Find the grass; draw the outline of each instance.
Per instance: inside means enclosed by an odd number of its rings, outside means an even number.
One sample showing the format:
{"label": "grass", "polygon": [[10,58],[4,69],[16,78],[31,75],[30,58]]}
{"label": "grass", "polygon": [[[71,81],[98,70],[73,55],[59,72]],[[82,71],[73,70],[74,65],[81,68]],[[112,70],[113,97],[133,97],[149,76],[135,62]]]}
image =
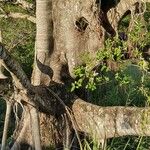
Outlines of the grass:
{"label": "grass", "polygon": [[21,64],[25,72],[30,76],[32,71],[32,66],[34,57],[34,53],[35,29],[35,24],[23,19],[16,19],[9,18],[5,19],[1,19],[0,22],[0,27],[2,30],[2,34],[3,42],[6,47],[11,53]]}
{"label": "grass", "polygon": [[[4,12],[10,13],[8,12],[15,12],[24,13],[28,13],[28,11],[23,9],[19,6],[16,7],[15,3],[13,6],[10,2],[2,2],[4,3],[0,3],[0,7],[4,10]],[[2,12],[1,11],[1,13],[2,13]]]}

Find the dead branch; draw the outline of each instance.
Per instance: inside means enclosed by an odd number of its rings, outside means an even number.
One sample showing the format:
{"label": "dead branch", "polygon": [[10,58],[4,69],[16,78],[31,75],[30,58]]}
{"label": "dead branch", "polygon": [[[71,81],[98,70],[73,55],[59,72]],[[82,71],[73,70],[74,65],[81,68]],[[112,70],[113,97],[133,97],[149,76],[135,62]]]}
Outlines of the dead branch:
{"label": "dead branch", "polygon": [[32,23],[36,23],[36,18],[27,14],[18,13],[14,13],[10,12],[9,14],[2,14],[1,13],[0,18],[11,18],[9,17],[16,19],[26,19],[32,22]]}

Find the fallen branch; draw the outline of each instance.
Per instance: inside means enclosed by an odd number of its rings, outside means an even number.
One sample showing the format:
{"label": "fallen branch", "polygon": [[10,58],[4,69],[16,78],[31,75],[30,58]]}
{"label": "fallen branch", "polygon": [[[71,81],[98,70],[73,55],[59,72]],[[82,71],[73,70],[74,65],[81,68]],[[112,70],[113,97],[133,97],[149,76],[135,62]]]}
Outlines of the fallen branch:
{"label": "fallen branch", "polygon": [[11,18],[9,17],[16,19],[26,19],[32,22],[32,23],[36,23],[36,18],[27,14],[17,13],[11,13],[7,14],[2,14],[1,13],[0,18]]}

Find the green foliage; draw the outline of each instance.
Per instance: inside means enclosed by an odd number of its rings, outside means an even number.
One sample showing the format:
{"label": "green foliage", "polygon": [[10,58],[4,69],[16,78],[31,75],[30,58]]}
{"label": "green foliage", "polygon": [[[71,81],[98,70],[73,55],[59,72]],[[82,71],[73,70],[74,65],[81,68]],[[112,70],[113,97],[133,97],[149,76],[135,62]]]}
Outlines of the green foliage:
{"label": "green foliage", "polygon": [[[84,58],[85,66],[80,66],[76,68],[74,72],[76,76],[76,81],[72,85],[72,91],[76,88],[84,87],[88,90],[88,94],[92,103],[98,104],[102,106],[139,106],[137,107],[149,106],[150,102],[150,78],[149,73],[150,67],[149,61],[143,58],[143,50],[145,46],[150,44],[150,36],[149,29],[148,18],[150,14],[146,12],[145,17],[145,24],[141,23],[141,18],[140,14],[133,22],[132,27],[128,32],[127,28],[129,25],[129,15],[124,19],[120,27],[120,31],[127,33],[128,38],[124,41],[120,39],[118,35],[112,39],[108,38],[105,42],[104,48],[98,51],[95,58],[90,58],[90,54],[85,54],[86,58]],[[150,137],[143,137],[125,136],[127,137],[109,139],[107,145],[106,150],[148,150],[150,147]],[[92,142],[95,146],[97,141],[91,141],[91,143],[86,141],[84,147],[85,150],[89,150],[93,148],[90,146]],[[115,62],[117,65],[117,69],[112,70],[112,69],[108,62]],[[129,54],[127,53],[131,53],[130,57],[126,59],[125,54]],[[145,119],[143,117],[143,125]],[[98,145],[96,149],[99,149]],[[96,67],[93,65],[97,64]],[[87,61],[85,61],[87,57]]]}
{"label": "green foliage", "polygon": [[[89,90],[93,91],[97,89],[97,88],[106,89],[105,93],[105,97],[100,96],[103,100],[107,99],[111,99],[112,103],[109,103],[109,105],[133,105],[131,101],[134,101],[135,97],[139,100],[140,97],[140,103],[136,102],[134,105],[143,106],[142,100],[148,99],[148,95],[144,94],[144,92],[148,93],[149,89],[144,85],[144,81],[148,76],[148,71],[149,69],[148,62],[143,58],[142,53],[143,48],[149,43],[150,37],[149,33],[145,32],[146,28],[141,22],[139,18],[133,22],[133,29],[129,32],[127,40],[123,41],[118,35],[112,39],[108,38],[105,42],[104,48],[99,50],[96,55],[96,58],[89,58],[90,55],[86,54],[87,60],[89,61],[84,61],[86,65],[84,66],[80,66],[76,68],[74,72],[77,78],[77,79],[72,85],[72,92],[76,88],[84,87]],[[117,64],[117,70],[113,69],[108,63],[113,62]],[[126,60],[125,54],[131,53],[132,54],[131,58]],[[98,63],[98,67],[93,66]],[[122,103],[118,103],[119,100]],[[144,89],[146,91],[143,91],[143,87]],[[117,100],[117,103],[114,102]],[[91,94],[95,93],[97,92],[94,92]]]}
{"label": "green foliage", "polygon": [[118,138],[109,139],[107,145],[108,145],[106,149],[109,150],[149,150],[150,142],[150,138],[148,137],[138,137],[128,136],[124,136],[126,137]]}
{"label": "green foliage", "polygon": [[33,3],[31,4],[35,3],[35,0],[25,0],[28,2]]}
{"label": "green foliage", "polygon": [[[105,42],[105,44],[104,48],[99,50],[96,55],[96,58],[89,58],[90,54],[83,55],[86,56],[87,60],[85,58],[83,59],[86,65],[84,68],[84,66],[80,66],[76,68],[74,72],[77,78],[77,79],[72,85],[72,92],[75,88],[79,88],[84,85],[86,89],[93,90],[91,91],[96,90],[97,85],[102,84],[106,84],[109,80],[108,74],[107,72],[111,70],[110,66],[106,63],[114,61],[120,65],[120,66],[118,70],[121,71],[121,66],[122,66],[128,62],[124,60],[121,60],[125,57],[124,54],[126,54],[131,53],[132,57],[136,60],[142,62],[146,64],[146,61],[139,59],[143,59],[141,51],[145,46],[149,44],[150,38],[150,34],[146,32],[145,33],[146,28],[144,25],[139,22],[139,18],[137,18],[137,21],[134,21],[133,30],[132,29],[128,35],[128,40],[124,41],[120,39],[118,35],[112,39],[108,38]],[[95,64],[99,64],[100,67],[96,70]],[[116,77],[118,74],[117,72]]]}
{"label": "green foliage", "polygon": [[[86,67],[80,66],[82,67],[78,67],[75,71],[75,74],[79,79],[73,83],[72,82],[72,86],[71,91],[72,91],[76,88],[81,88],[79,87],[85,86],[86,89],[90,89],[91,91],[96,90],[96,86],[101,83],[108,82],[109,79],[105,76],[99,76],[99,74],[94,71],[89,71]],[[106,68],[102,67],[104,68],[101,68],[101,72],[102,71]]]}

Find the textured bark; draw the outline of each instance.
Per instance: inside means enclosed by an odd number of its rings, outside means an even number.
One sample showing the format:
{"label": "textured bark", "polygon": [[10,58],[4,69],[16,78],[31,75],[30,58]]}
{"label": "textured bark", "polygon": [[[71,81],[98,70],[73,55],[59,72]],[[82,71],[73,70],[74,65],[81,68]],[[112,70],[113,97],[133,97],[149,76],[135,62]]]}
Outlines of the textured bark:
{"label": "textured bark", "polygon": [[[55,93],[57,93],[57,96],[64,100],[64,103],[71,105],[72,105],[72,108],[77,126],[77,129],[79,129],[79,131],[83,131],[89,134],[93,134],[91,132],[92,128],[97,133],[99,138],[110,137],[116,136],[131,135],[145,135],[149,136],[150,134],[149,130],[150,126],[150,122],[148,121],[150,116],[150,110],[149,108],[145,108],[127,107],[126,108],[122,107],[102,107],[90,104],[79,99],[72,93],[68,93],[64,85],[55,85],[48,87]],[[44,105],[44,109],[52,108],[53,111],[57,112],[57,114],[59,117],[62,112],[59,111],[63,109],[63,106],[57,104],[54,109],[54,103],[50,105]],[[50,92],[46,94],[47,91],[44,92],[44,90],[38,89],[41,91],[37,91],[40,96],[40,93],[44,95],[47,95],[51,100],[55,98],[57,100],[53,100],[53,102],[58,100],[58,98],[56,97]],[[15,73],[15,69],[14,71],[10,68]],[[35,100],[38,101],[38,98]],[[107,130],[110,129],[111,127],[111,130]],[[9,60],[11,60],[10,57]],[[44,99],[46,99],[45,96]],[[9,67],[11,66],[6,66]]]}
{"label": "textured bark", "polygon": [[108,13],[108,18],[112,26],[115,30],[117,30],[118,24],[119,22],[126,13],[128,11],[132,12],[133,13],[135,12],[136,8],[136,4],[139,3],[143,3],[150,2],[150,0],[143,0],[145,1],[141,0],[136,1],[138,0],[120,0],[115,7],[111,8],[108,12],[107,15]]}
{"label": "textured bark", "polygon": [[94,105],[91,104],[81,100],[82,99],[79,99],[74,102],[72,108],[77,127],[79,130],[99,139],[103,139],[107,138],[118,137],[127,135],[146,136],[150,136],[150,108],[146,108],[128,107],[102,107]]}
{"label": "textured bark", "polygon": [[39,118],[39,114],[36,108],[32,107],[30,110],[31,123],[32,133],[34,144],[35,150],[42,150],[41,144],[40,131]]}
{"label": "textured bark", "polygon": [[32,130],[31,132],[30,121],[30,116],[28,112],[25,112],[25,114],[23,114],[23,116],[19,123],[19,125],[14,132],[13,137],[15,141],[12,147],[11,146],[11,150],[17,150],[24,149],[28,149],[29,145],[30,146],[34,148],[34,145],[31,134]]}
{"label": "textured bark", "polygon": [[[49,65],[49,59],[50,55],[53,51],[53,36],[52,31],[53,33],[52,13],[52,0],[37,0],[36,5],[36,34],[35,53],[35,59],[34,68],[32,76],[32,83],[35,85],[39,85],[41,84],[46,85],[44,84],[48,85],[51,77],[50,76],[51,73],[47,70],[42,67],[45,65]],[[43,64],[43,66],[40,66],[40,64]],[[42,73],[43,71],[43,75]]]}
{"label": "textured bark", "polygon": [[6,146],[7,135],[9,126],[11,112],[12,108],[12,104],[8,101],[6,101],[6,108],[7,106],[6,111],[5,120],[3,133],[2,140],[1,150],[5,150]]}
{"label": "textured bark", "polygon": [[[150,108],[125,107],[102,107],[90,104],[82,100],[77,98],[73,93],[68,93],[66,89],[65,90],[65,85],[54,84],[53,86],[47,87],[44,91],[40,87],[38,92],[37,90],[38,95],[45,99],[46,99],[46,96],[54,102],[49,105],[44,105],[45,109],[51,108],[47,115],[42,112],[40,115],[40,126],[42,130],[42,136],[41,140],[43,145],[46,146],[56,141],[47,141],[48,137],[52,138],[52,134],[56,139],[60,139],[62,131],[61,126],[62,128],[61,122],[62,120],[60,116],[65,113],[64,107],[65,106],[61,104],[60,97],[62,101],[63,99],[65,104],[72,108],[73,115],[71,120],[73,125],[77,131],[81,131],[86,133],[89,135],[98,139],[122,136],[127,135],[131,135],[150,136]],[[26,110],[22,124],[22,127],[14,145],[13,148],[15,147],[17,143],[21,143],[25,142],[32,145],[31,141],[30,128],[30,121],[28,112]],[[57,127],[55,126],[59,127],[60,135],[50,132]],[[9,68],[12,72],[16,72],[16,68]],[[35,100],[38,101],[39,99],[36,95]],[[53,95],[53,92],[58,94],[57,96]],[[32,102],[32,98],[28,101]],[[55,116],[60,120],[58,121]],[[21,78],[20,81],[24,81]],[[47,101],[43,101],[44,104]],[[48,115],[51,112],[52,115]],[[46,89],[50,89],[46,91]],[[52,112],[53,109],[53,114]],[[58,136],[60,137],[55,137]]]}
{"label": "textured bark", "polygon": [[100,26],[99,14],[99,9],[97,6],[96,1],[90,0],[81,1],[79,0],[65,0],[67,1],[59,0],[55,0],[53,3],[53,9],[54,31],[54,40],[55,38],[54,52],[52,56],[51,57],[51,61],[50,66],[54,72],[53,79],[54,80],[58,82],[61,78],[61,73],[63,66],[67,65],[69,70],[69,75],[71,75],[71,77],[74,77],[74,73],[73,70],[75,67],[84,63],[81,57],[87,51],[90,55],[94,55],[98,49],[103,47],[103,43],[104,39],[102,28]]}
{"label": "textured bark", "polygon": [[[42,143],[42,149],[45,149],[51,145],[55,145],[63,144],[64,132],[67,128],[68,124],[64,122],[66,114],[69,121],[69,126],[77,131],[85,132],[89,135],[98,139],[101,139],[119,136],[130,135],[135,135],[150,136],[150,108],[118,107],[102,107],[90,104],[80,99],[73,93],[68,92],[66,85],[55,83],[50,83],[51,79],[60,83],[62,75],[61,72],[64,66],[68,66],[68,75],[74,77],[73,69],[78,65],[84,63],[81,58],[81,55],[85,52],[87,52],[94,56],[98,49],[103,47],[104,37],[104,30],[101,26],[101,23],[99,17],[99,9],[97,6],[96,0],[87,0],[83,1],[79,0],[37,0],[36,20],[37,28],[35,58],[34,68],[32,76],[32,85],[20,66],[5,50],[3,46],[0,46],[0,59],[2,59],[4,64],[11,74],[18,89],[17,99],[21,99],[25,108],[25,112],[22,116],[20,123],[13,136],[16,141],[12,148],[14,150],[18,149],[19,145],[26,150],[29,146],[38,149],[38,144]],[[124,14],[124,10],[120,11],[122,6],[122,0],[117,6],[118,11],[121,15],[119,17]],[[35,138],[36,133],[40,134],[40,139]],[[67,106],[73,111],[70,114],[66,107]],[[38,128],[40,125],[40,130],[33,130],[34,128]],[[116,17],[116,22],[118,21],[118,17]],[[134,0],[131,5],[135,3]],[[33,123],[37,125],[35,127]],[[39,125],[38,122],[38,117],[39,119]]]}

